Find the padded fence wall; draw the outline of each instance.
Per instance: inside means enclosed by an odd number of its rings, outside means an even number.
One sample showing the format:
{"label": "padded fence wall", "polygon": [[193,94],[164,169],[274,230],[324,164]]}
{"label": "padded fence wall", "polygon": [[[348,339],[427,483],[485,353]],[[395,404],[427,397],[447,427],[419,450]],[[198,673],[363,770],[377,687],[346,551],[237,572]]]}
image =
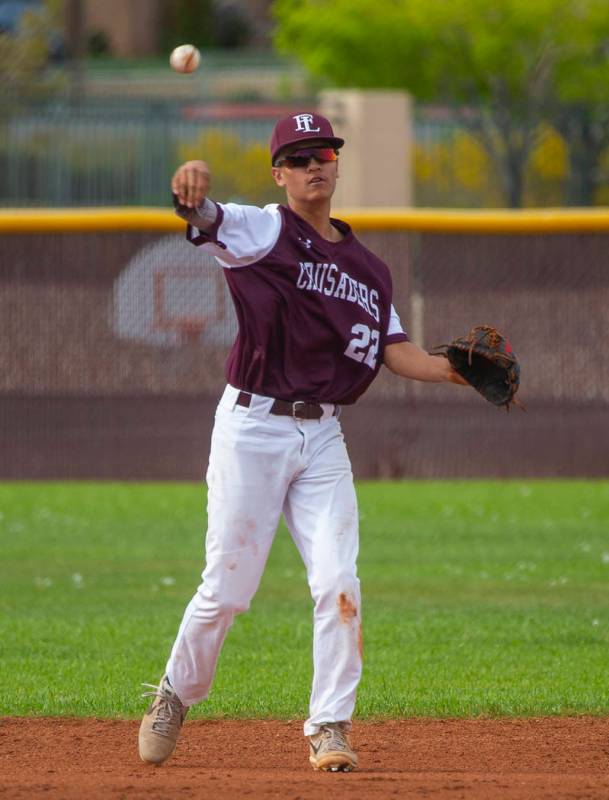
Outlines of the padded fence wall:
{"label": "padded fence wall", "polygon": [[[173,223],[164,230],[35,232],[2,232],[0,240],[0,475],[4,479],[76,478],[107,479],[201,479],[205,473],[214,406],[224,384],[224,359],[237,328],[221,270],[200,249],[190,246]],[[528,410],[498,411],[469,389],[403,381],[383,370],[370,392],[355,406],[343,408],[342,421],[357,477],[506,477],[607,476],[609,470],[609,233],[438,233],[395,230],[362,230],[361,239],[390,264],[394,278],[394,302],[411,337],[430,349],[478,323],[492,323],[509,335],[522,363],[521,398]]]}

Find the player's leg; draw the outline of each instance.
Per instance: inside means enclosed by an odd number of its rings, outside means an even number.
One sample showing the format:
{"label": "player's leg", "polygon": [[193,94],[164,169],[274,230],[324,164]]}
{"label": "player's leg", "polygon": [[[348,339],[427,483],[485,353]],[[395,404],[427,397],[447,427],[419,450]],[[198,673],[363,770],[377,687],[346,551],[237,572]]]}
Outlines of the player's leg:
{"label": "player's leg", "polygon": [[[206,564],[201,583],[185,611],[166,669],[166,675],[143,722],[140,737],[140,754],[146,761],[161,762],[173,752],[186,709],[208,695],[222,644],[236,614],[247,610],[259,584],[276,528],[291,475],[297,469],[302,437],[295,430],[288,434],[262,404],[253,403],[249,410],[237,405],[224,395],[216,415],[207,477],[208,487],[208,528],[206,540]],[[154,724],[161,733],[155,737]]]}
{"label": "player's leg", "polygon": [[356,567],[358,548],[358,511],[350,463],[338,421],[332,419],[320,423],[310,422],[304,423],[306,467],[291,485],[284,506],[286,521],[305,564],[314,604],[314,641],[313,645],[314,673],[310,704],[310,715],[304,726],[305,735],[311,737],[311,762],[319,769],[351,769],[358,763],[346,735],[349,730],[362,668],[360,591]]}

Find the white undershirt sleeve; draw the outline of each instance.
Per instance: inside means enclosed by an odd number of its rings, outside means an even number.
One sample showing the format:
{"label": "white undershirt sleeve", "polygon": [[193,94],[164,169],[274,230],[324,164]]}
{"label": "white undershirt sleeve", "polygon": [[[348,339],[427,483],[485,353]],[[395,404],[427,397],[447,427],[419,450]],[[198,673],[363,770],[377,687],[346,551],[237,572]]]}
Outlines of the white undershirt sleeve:
{"label": "white undershirt sleeve", "polygon": [[232,203],[222,204],[216,203],[218,214],[217,222],[208,230],[199,230],[189,227],[187,238],[194,244],[202,247],[215,257],[221,266],[229,268],[243,267],[256,262],[270,252],[277,242],[281,230],[282,222],[281,213],[277,204],[270,204],[263,208]]}
{"label": "white undershirt sleeve", "polygon": [[387,333],[387,336],[391,336],[397,334],[406,334],[402,327],[400,319],[395,308],[392,303],[391,308],[390,316]]}

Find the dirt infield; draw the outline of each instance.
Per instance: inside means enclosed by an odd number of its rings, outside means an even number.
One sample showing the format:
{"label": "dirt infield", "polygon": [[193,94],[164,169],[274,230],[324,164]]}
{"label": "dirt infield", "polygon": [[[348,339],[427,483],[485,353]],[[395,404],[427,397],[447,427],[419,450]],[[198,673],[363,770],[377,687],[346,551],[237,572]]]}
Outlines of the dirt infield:
{"label": "dirt infield", "polygon": [[0,797],[7,800],[43,797],[52,800],[110,799],[219,798],[284,798],[288,800],[362,800],[398,797],[452,800],[522,800],[565,799],[606,800],[609,796],[609,718],[562,718],[519,720],[411,720],[355,724],[352,737],[360,758],[360,770],[350,774],[314,773],[308,765],[300,723],[268,721],[193,721],[186,725],[175,756],[160,769],[140,763],[136,749],[138,723],[131,721],[19,718],[0,719]]}

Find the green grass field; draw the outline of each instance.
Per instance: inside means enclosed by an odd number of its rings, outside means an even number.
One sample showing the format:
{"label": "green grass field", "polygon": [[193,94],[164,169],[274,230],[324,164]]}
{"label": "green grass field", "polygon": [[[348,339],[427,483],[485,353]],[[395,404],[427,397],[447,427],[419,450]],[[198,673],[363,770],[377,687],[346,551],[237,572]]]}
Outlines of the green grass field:
{"label": "green grass field", "polygon": [[[357,707],[358,717],[595,714],[609,714],[609,481],[359,483],[361,522],[360,574],[364,601],[365,670]],[[160,677],[183,610],[197,584],[202,565],[205,497],[202,486],[187,484],[0,483],[0,715],[139,716],[147,703],[139,697],[141,681],[154,682]],[[279,530],[261,587],[249,613],[237,619],[223,650],[212,697],[191,716],[303,718],[306,714],[311,671],[311,604],[300,560],[284,527]]]}

